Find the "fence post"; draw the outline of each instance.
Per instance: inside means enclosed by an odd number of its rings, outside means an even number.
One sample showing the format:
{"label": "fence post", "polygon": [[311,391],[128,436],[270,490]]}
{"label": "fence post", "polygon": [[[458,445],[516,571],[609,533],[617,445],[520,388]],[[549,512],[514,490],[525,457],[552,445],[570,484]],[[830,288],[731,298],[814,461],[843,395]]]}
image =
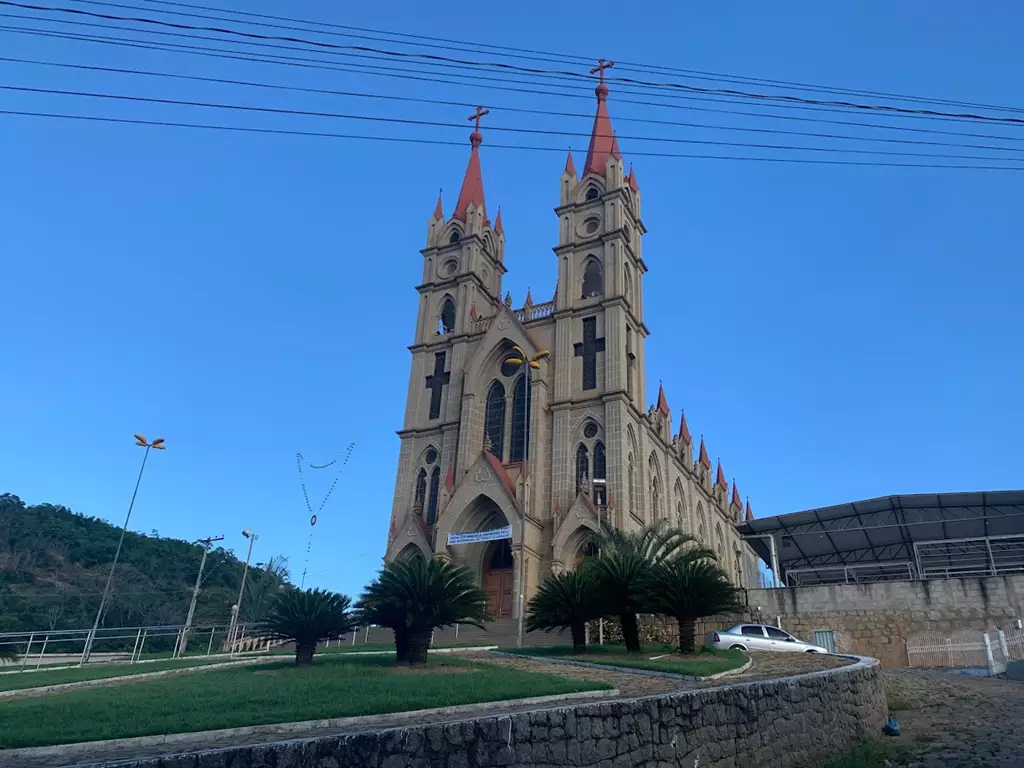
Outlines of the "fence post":
{"label": "fence post", "polygon": [[352,633],[352,645],[355,646],[358,632],[358,628],[356,628]]}
{"label": "fence post", "polygon": [[987,665],[990,676],[994,676],[996,674],[995,661],[992,651],[989,635],[986,633],[982,634]]}
{"label": "fence post", "polygon": [[133,658],[131,663],[135,663],[137,659],[141,659],[142,650],[148,634],[148,628],[142,632],[141,639],[138,646],[137,655],[133,654]]}
{"label": "fence post", "polygon": [[1000,646],[1005,660],[1008,661],[1010,660],[1010,656],[1007,642],[1005,632],[1001,630],[997,630]]}
{"label": "fence post", "polygon": [[948,637],[945,641],[947,652],[948,661],[948,665],[951,669],[954,665],[953,660],[952,649],[952,645],[951,641]]}
{"label": "fence post", "polygon": [[37,661],[36,669],[38,670],[41,665],[45,652],[49,636],[48,632],[44,637],[41,651]]}
{"label": "fence post", "polygon": [[370,628],[368,624],[365,629],[364,642],[364,644],[368,643],[368,634]]}
{"label": "fence post", "polygon": [[139,642],[142,632],[142,628],[138,628],[137,634],[133,648],[131,656],[131,663],[134,663],[136,653],[138,649]]}
{"label": "fence post", "polygon": [[24,672],[26,662],[31,650],[32,643],[34,639],[34,631],[30,636],[26,649],[25,653],[23,657],[21,667]]}
{"label": "fence post", "polygon": [[208,645],[206,656],[210,656],[212,651],[212,647],[214,639],[215,633],[215,626],[212,626],[211,629],[210,639]]}

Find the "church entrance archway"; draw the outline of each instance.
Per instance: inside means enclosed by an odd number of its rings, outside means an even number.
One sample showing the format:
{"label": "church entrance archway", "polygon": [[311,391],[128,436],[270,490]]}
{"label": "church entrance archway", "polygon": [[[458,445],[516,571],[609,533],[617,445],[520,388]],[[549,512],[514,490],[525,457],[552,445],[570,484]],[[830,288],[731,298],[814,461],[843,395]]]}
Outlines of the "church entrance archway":
{"label": "church entrance archway", "polygon": [[484,590],[486,594],[489,614],[496,619],[509,618],[512,614],[513,601],[514,563],[510,543],[508,539],[492,542],[485,556],[483,574]]}

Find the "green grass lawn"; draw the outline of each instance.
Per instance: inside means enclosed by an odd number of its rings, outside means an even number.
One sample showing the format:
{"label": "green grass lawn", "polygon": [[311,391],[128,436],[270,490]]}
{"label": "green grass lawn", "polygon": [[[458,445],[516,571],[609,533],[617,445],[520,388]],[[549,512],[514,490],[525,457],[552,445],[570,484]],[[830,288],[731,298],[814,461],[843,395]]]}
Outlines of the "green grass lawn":
{"label": "green grass lawn", "polygon": [[[748,658],[746,654],[737,650],[720,650],[703,648],[686,657],[680,656],[673,645],[646,645],[640,654],[627,654],[624,646],[608,645],[588,645],[586,654],[574,655],[572,646],[557,646],[537,648],[528,648],[504,651],[529,656],[559,658],[630,668],[674,673],[691,676],[706,676],[738,668],[745,664]],[[665,658],[652,659],[661,656]]]}
{"label": "green grass lawn", "polygon": [[420,669],[397,668],[389,657],[330,655],[318,655],[312,667],[296,668],[291,661],[218,670],[201,674],[161,678],[116,686],[57,693],[35,698],[0,701],[0,748],[13,748],[339,717],[379,714],[472,703],[606,689],[610,687],[596,682],[535,673],[444,657]]}
{"label": "green grass lawn", "polygon": [[186,658],[177,660],[157,661],[131,665],[124,663],[95,663],[80,667],[69,667],[61,669],[48,670],[44,667],[37,671],[26,671],[22,673],[0,674],[0,691],[16,690],[90,680],[105,679],[191,667],[204,666],[225,662],[229,660],[226,656],[218,659],[206,659]]}

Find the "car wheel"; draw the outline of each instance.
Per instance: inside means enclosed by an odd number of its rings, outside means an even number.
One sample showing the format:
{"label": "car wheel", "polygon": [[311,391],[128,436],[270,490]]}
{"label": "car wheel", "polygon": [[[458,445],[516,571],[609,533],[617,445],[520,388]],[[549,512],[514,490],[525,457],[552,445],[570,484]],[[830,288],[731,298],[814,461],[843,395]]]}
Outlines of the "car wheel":
{"label": "car wheel", "polygon": [[746,649],[744,646],[737,644],[733,644],[735,645],[730,646],[730,650],[735,650],[746,651]]}

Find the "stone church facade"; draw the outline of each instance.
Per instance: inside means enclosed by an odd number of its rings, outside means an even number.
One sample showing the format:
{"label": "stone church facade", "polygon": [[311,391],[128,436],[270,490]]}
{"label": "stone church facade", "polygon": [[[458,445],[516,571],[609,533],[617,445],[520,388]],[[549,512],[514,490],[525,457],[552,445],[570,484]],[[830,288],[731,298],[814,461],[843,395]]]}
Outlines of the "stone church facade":
{"label": "stone church facade", "polygon": [[[538,303],[528,294],[518,310],[503,291],[505,238],[500,211],[489,219],[481,173],[479,115],[464,181],[454,211],[446,219],[440,198],[427,226],[411,367],[386,560],[418,552],[463,563],[479,576],[497,619],[518,615],[518,570],[525,562],[525,600],[549,573],[576,568],[603,520],[629,530],[661,518],[684,529],[718,552],[720,564],[740,586],[759,586],[757,559],[733,527],[751,513],[749,501],[744,508],[734,481],[731,491],[720,463],[714,471],[702,438],[695,447],[683,413],[675,420],[662,387],[655,405],[646,405],[644,278],[642,195],[632,167],[627,174],[607,109],[608,87],[602,82],[596,87],[597,109],[586,159],[579,174],[570,151],[559,185],[556,295]],[[492,530],[511,525],[512,539],[448,546],[448,533]],[[528,358],[549,350],[526,382],[524,367],[507,363],[517,346]]]}

